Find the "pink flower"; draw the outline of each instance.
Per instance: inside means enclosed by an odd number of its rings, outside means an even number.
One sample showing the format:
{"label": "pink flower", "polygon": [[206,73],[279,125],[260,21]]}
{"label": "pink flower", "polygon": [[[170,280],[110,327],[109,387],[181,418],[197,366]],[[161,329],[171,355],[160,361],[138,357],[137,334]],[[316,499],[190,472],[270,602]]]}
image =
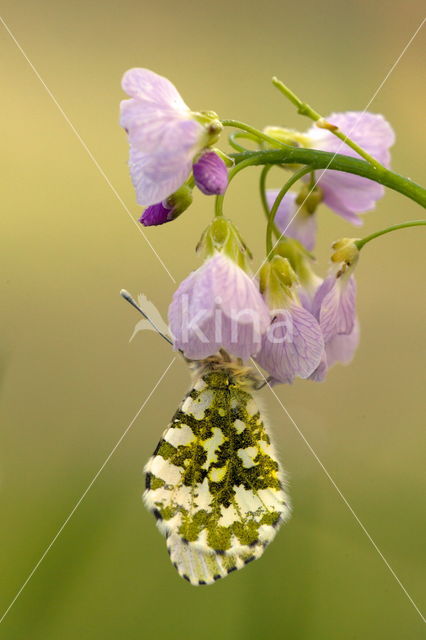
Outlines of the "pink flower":
{"label": "pink flower", "polygon": [[187,358],[196,360],[205,358],[216,353],[222,347],[231,354],[244,360],[257,352],[260,348],[262,336],[270,324],[269,312],[254,280],[232,260],[222,253],[216,253],[211,257],[197,270],[191,273],[180,285],[174,295],[169,310],[169,325],[174,338],[175,348],[181,350]]}
{"label": "pink flower", "polygon": [[354,327],[356,310],[355,306],[356,302],[356,283],[353,274],[348,277],[343,276],[338,278],[333,274],[330,274],[318,288],[315,294],[312,304],[312,313],[319,321],[324,338],[325,344],[337,335],[349,335],[352,331]]}
{"label": "pink flower", "polygon": [[[356,175],[332,170],[316,170],[315,177],[324,203],[331,209],[355,225],[361,225],[362,221],[358,214],[374,209],[376,201],[384,195],[384,188],[378,183]],[[343,113],[333,113],[325,120],[337,126],[383,165],[388,167],[390,163],[390,154],[389,149],[395,141],[395,136],[392,128],[382,115],[360,112],[347,112]],[[275,222],[282,233],[299,241],[310,251],[314,250],[317,226],[315,208],[310,212],[303,201],[299,206],[296,200],[299,194],[290,190],[282,200],[277,211]],[[306,144],[315,149],[357,157],[359,155],[328,130],[313,126],[303,136]],[[271,208],[279,190],[267,190],[268,207]],[[303,189],[307,190],[306,177]]]}
{"label": "pink flower", "polygon": [[295,377],[308,378],[319,365],[324,348],[323,337],[318,323],[311,313],[294,301],[288,309],[283,309],[276,312],[272,311],[273,320],[269,328],[263,337],[261,350],[256,356],[257,362],[268,372],[275,382],[292,383]]}
{"label": "pink flower", "polygon": [[121,113],[120,124],[128,133],[130,148],[129,166],[138,201],[142,205],[152,205],[160,203],[182,186],[191,172],[193,158],[206,144],[206,129],[199,123],[174,86],[169,80],[147,69],[135,68],[124,73],[121,86],[131,99],[121,101]]}
{"label": "pink flower", "polygon": [[359,323],[356,313],[356,284],[354,276],[336,278],[334,274],[328,276],[318,288],[310,306],[307,298],[303,298],[304,303],[315,316],[319,322],[324,339],[324,350],[319,365],[309,378],[315,381],[321,381],[325,379],[328,369],[336,363],[348,364],[352,360],[359,343],[360,332]]}
{"label": "pink flower", "polygon": [[[356,175],[330,170],[317,170],[316,175],[317,183],[322,190],[324,203],[344,218],[356,225],[363,224],[358,214],[374,209],[376,201],[384,196],[384,188],[378,183]],[[390,161],[390,155],[389,148],[394,144],[395,136],[393,129],[382,115],[365,112],[356,112],[351,111],[342,113],[332,113],[325,120],[338,127],[384,166],[389,167]],[[313,148],[334,153],[339,153],[355,157],[359,157],[357,153],[326,129],[313,126],[306,133]]]}

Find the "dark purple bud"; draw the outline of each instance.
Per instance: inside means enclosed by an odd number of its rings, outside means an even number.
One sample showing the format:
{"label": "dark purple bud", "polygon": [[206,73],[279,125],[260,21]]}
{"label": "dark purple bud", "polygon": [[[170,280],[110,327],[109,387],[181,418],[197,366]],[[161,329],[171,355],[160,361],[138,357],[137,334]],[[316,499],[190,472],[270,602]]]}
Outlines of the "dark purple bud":
{"label": "dark purple bud", "polygon": [[165,200],[159,203],[148,206],[143,213],[139,221],[145,226],[153,226],[160,225],[175,219],[191,205],[192,201],[192,189],[185,184],[183,186],[172,194]]}
{"label": "dark purple bud", "polygon": [[219,195],[224,193],[228,184],[228,175],[227,168],[223,160],[213,151],[208,151],[203,154],[193,166],[193,173],[196,185],[205,195]]}
{"label": "dark purple bud", "polygon": [[144,226],[151,226],[164,224],[172,219],[171,212],[172,214],[172,209],[165,206],[163,202],[161,202],[150,206],[145,209],[142,215],[139,220]]}

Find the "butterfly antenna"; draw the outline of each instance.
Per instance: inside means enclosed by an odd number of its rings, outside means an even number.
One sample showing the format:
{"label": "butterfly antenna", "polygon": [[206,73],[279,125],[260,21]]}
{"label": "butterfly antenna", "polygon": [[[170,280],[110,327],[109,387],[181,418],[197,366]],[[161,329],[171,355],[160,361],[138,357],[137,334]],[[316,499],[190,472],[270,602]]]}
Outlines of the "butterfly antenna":
{"label": "butterfly antenna", "polygon": [[151,319],[142,309],[136,302],[127,290],[122,289],[119,294],[136,309],[151,325],[160,336],[164,339],[171,345],[173,346],[173,343],[171,339],[161,331]]}

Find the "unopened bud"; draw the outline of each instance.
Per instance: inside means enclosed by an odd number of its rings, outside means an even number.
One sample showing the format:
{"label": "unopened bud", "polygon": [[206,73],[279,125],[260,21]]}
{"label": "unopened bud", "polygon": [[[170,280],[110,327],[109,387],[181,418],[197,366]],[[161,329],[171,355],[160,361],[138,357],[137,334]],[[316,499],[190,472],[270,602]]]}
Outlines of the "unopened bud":
{"label": "unopened bud", "polygon": [[359,250],[356,244],[357,238],[343,238],[336,241],[332,244],[332,248],[334,252],[332,253],[331,258],[332,262],[337,263],[344,263],[348,266],[353,265],[358,260],[359,254]]}
{"label": "unopened bud", "polygon": [[293,286],[298,283],[298,279],[288,260],[278,255],[275,255],[271,260],[263,265],[260,271],[260,289],[266,300],[270,308],[286,308],[294,299]]}
{"label": "unopened bud", "polygon": [[302,211],[304,211],[308,214],[314,214],[318,206],[323,200],[323,195],[322,190],[318,187],[311,188],[308,184],[303,184],[296,198],[295,202],[299,207],[303,207]]}
{"label": "unopened bud", "polygon": [[192,191],[190,187],[186,185],[184,185],[165,200],[164,201],[150,206],[145,209],[139,220],[144,226],[157,226],[173,220],[176,218],[188,208],[192,202]]}
{"label": "unopened bud", "polygon": [[228,184],[228,172],[224,161],[213,151],[206,151],[201,156],[193,165],[193,173],[196,186],[206,195],[220,195],[224,193]]}

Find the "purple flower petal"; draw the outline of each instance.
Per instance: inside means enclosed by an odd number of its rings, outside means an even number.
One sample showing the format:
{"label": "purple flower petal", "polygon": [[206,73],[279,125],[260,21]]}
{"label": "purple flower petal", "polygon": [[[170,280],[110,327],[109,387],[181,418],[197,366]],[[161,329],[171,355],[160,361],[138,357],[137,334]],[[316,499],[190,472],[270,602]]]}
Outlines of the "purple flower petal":
{"label": "purple flower petal", "polygon": [[294,304],[287,310],[280,310],[276,315],[268,330],[263,337],[261,350],[256,357],[257,362],[276,380],[285,383],[291,383],[295,377],[308,378],[319,364],[324,348],[323,338],[318,322],[309,312],[299,305]]}
{"label": "purple flower petal", "polygon": [[349,335],[352,331],[355,323],[356,285],[353,274],[348,279],[338,278],[332,274],[325,279],[316,292],[314,298],[312,306],[312,311],[314,315],[319,321],[324,338],[326,344],[338,334]]}
{"label": "purple flower petal", "polygon": [[202,148],[205,130],[203,126],[194,119],[191,112],[173,85],[166,79],[146,69],[132,69],[123,76],[122,87],[132,98],[121,102],[121,113],[120,124],[128,132],[130,147],[130,158],[129,163],[131,175],[136,191],[138,203],[142,205],[152,205],[164,200],[181,186],[189,176],[194,155]]}
{"label": "purple flower petal", "polygon": [[[330,170],[316,172],[316,177],[324,195],[324,202],[337,213],[354,224],[359,225],[363,223],[357,214],[365,212],[374,208],[376,201],[384,195],[384,190],[382,186],[375,182],[362,177]],[[325,119],[338,127],[380,162],[386,166],[390,164],[390,154],[389,149],[395,141],[395,136],[392,128],[383,116],[366,112],[347,112],[343,113],[333,113]],[[309,129],[307,134],[311,140],[311,147],[334,153],[340,153],[354,157],[360,156],[329,131],[314,126]]]}
{"label": "purple flower petal", "polygon": [[196,185],[205,195],[219,195],[224,193],[228,184],[228,175],[227,168],[223,160],[214,151],[206,151],[193,166],[193,173]]}
{"label": "purple flower petal", "polygon": [[269,312],[255,282],[237,265],[223,254],[217,253],[206,261],[197,271],[191,273],[180,285],[173,297],[169,310],[169,318],[170,330],[174,337],[175,348],[183,351],[184,355],[190,359],[202,359],[215,353],[222,347],[235,356],[246,359],[260,349],[261,337],[269,325]]}
{"label": "purple flower petal", "polygon": [[[315,214],[308,213],[296,204],[297,193],[290,191],[283,198],[278,208],[275,218],[275,222],[282,233],[299,241],[311,252],[314,248],[316,239],[317,225]],[[273,190],[267,190],[266,195],[269,208],[271,208],[279,192],[278,188]]]}

